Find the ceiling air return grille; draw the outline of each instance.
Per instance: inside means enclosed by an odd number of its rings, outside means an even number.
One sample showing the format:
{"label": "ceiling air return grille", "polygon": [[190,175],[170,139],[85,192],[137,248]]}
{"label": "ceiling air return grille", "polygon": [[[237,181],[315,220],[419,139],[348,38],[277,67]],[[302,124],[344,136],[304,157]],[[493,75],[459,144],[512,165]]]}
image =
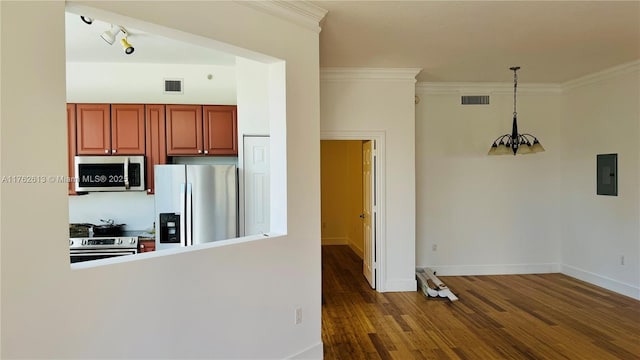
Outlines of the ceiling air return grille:
{"label": "ceiling air return grille", "polygon": [[466,95],[468,96],[461,96],[461,104],[464,105],[487,105],[490,103],[489,100],[489,95],[474,95],[470,96]]}
{"label": "ceiling air return grille", "polygon": [[183,92],[183,80],[181,79],[164,79],[164,93],[169,94],[182,94]]}

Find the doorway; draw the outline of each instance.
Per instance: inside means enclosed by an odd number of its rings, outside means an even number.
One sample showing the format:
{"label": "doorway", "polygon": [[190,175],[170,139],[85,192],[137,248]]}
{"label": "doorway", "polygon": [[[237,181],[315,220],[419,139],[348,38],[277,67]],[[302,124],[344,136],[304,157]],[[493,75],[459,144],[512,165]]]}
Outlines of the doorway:
{"label": "doorway", "polygon": [[382,269],[384,265],[381,248],[384,223],[384,206],[380,192],[382,187],[381,150],[384,138],[382,135],[374,136],[370,134],[365,135],[323,134],[321,142],[321,209],[322,245],[342,245],[349,248],[362,262],[362,273],[372,289],[383,291]]}

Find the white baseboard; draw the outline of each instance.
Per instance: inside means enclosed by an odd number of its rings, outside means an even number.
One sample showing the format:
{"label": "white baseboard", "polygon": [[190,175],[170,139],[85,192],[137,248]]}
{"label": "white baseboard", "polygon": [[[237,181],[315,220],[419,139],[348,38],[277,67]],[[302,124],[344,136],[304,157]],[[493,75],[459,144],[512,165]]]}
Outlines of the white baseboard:
{"label": "white baseboard", "polygon": [[309,347],[302,351],[287,358],[288,359],[323,359],[324,354],[323,353],[323,344],[321,340],[320,342]]}
{"label": "white baseboard", "polygon": [[417,281],[414,277],[413,279],[399,279],[387,280],[384,284],[384,289],[378,289],[378,291],[383,292],[408,292],[417,291]]}
{"label": "white baseboard", "polygon": [[561,273],[592,284],[638,300],[640,300],[640,287],[634,286],[630,284],[623,283],[613,279],[565,264],[566,265],[562,265]]}
{"label": "white baseboard", "polygon": [[348,244],[351,249],[362,259],[364,259],[364,253],[363,249],[357,246],[354,242],[349,239],[349,243]]}
{"label": "white baseboard", "polygon": [[540,264],[511,264],[489,265],[466,265],[432,266],[420,266],[416,269],[421,269],[429,267],[436,272],[438,276],[463,276],[486,275],[538,274],[541,273],[561,273],[592,284],[638,300],[640,300],[640,287],[625,283],[597,274],[565,264],[553,263],[544,263]]}
{"label": "white baseboard", "polygon": [[561,269],[561,265],[557,263],[543,263],[539,264],[499,264],[477,265],[464,265],[424,266],[417,267],[421,269],[428,267],[435,271],[438,276],[462,276],[485,275],[500,275],[523,274],[552,273],[558,273]]}
{"label": "white baseboard", "polygon": [[321,245],[348,245],[349,242],[347,237],[324,237],[322,238],[321,239]]}

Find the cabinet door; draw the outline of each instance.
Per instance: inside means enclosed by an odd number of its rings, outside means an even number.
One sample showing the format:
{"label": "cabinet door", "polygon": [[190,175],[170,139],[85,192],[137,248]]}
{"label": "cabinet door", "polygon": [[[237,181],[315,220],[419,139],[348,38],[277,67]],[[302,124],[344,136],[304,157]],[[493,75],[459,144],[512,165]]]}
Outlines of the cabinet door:
{"label": "cabinet door", "polygon": [[237,128],[237,115],[236,106],[203,106],[204,120],[204,153],[210,155],[237,155],[238,151]]}
{"label": "cabinet door", "polygon": [[111,107],[111,153],[114,155],[145,155],[145,110],[144,105],[136,104],[113,104]]}
{"label": "cabinet door", "polygon": [[68,156],[68,174],[69,178],[68,191],[69,195],[75,195],[75,183],[73,180],[75,177],[75,169],[74,158],[76,154],[76,104],[67,104],[67,128]]}
{"label": "cabinet door", "polygon": [[77,155],[109,155],[111,152],[110,115],[110,104],[76,104]]}
{"label": "cabinet door", "polygon": [[141,240],[143,239],[139,240],[139,247],[138,252],[141,253],[155,251],[155,240]]}
{"label": "cabinet door", "polygon": [[195,155],[202,154],[203,150],[202,105],[166,105],[167,155],[171,156],[176,155]]}
{"label": "cabinet door", "polygon": [[165,129],[165,105],[146,105],[146,174],[147,194],[154,194],[154,164],[167,164],[167,158],[165,138],[166,138]]}

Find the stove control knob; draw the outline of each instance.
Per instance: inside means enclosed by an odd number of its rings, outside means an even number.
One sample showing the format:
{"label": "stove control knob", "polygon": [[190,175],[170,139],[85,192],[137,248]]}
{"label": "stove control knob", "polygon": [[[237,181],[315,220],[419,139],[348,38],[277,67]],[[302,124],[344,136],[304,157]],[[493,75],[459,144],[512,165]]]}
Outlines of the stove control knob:
{"label": "stove control knob", "polygon": [[119,245],[123,243],[122,239],[118,239],[117,241],[117,245],[118,243]]}
{"label": "stove control knob", "polygon": [[87,243],[87,241],[86,240],[82,240],[81,244],[84,245],[88,244]]}
{"label": "stove control knob", "polygon": [[130,239],[130,244],[134,244],[135,243],[135,239]]}
{"label": "stove control knob", "polygon": [[74,241],[73,240],[69,240],[69,244],[71,247],[74,243]]}

